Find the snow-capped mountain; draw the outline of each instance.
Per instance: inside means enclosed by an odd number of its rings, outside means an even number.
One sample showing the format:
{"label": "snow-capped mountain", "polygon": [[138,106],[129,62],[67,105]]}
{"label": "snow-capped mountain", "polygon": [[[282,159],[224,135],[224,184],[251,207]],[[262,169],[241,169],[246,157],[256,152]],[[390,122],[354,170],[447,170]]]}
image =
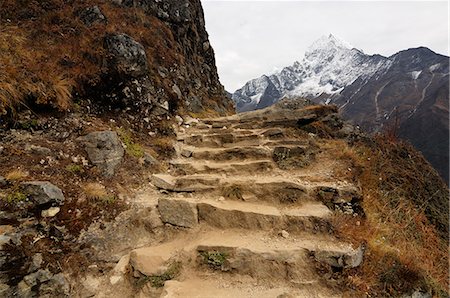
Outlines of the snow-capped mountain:
{"label": "snow-capped mountain", "polygon": [[399,52],[389,57],[378,55],[368,55],[333,36],[332,35],[322,37],[311,45],[300,62],[296,62],[276,73],[251,80],[233,94],[232,98],[236,104],[238,112],[264,108],[271,105],[284,97],[301,97],[310,99],[317,103],[336,104],[344,117],[370,132],[384,130],[395,126],[398,136],[411,142],[435,167],[448,182],[449,174],[449,57],[438,54],[425,47],[413,48]]}
{"label": "snow-capped mountain", "polygon": [[369,56],[345,42],[330,34],[322,37],[313,43],[306,52],[303,60],[292,65],[284,68],[279,72],[269,75],[264,75],[245,84],[245,86],[235,92],[232,97],[236,104],[239,112],[267,107],[285,96],[292,97],[296,96],[310,98],[315,98],[325,94],[330,95],[338,93],[358,79],[366,79],[380,70],[389,68],[391,61],[379,55]]}

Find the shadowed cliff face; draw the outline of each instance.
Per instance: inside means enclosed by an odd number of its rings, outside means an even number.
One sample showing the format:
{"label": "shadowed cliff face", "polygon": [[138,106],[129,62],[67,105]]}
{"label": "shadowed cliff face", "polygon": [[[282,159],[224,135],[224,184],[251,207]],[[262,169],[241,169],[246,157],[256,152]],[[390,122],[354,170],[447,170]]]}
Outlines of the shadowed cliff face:
{"label": "shadowed cliff face", "polygon": [[1,79],[0,92],[0,110],[5,114],[24,103],[31,107],[49,106],[61,110],[70,110],[74,101],[79,102],[87,101],[92,104],[98,103],[99,110],[134,109],[143,117],[157,117],[180,109],[195,113],[227,114],[233,110],[218,77],[213,50],[209,42],[200,0],[172,1],[64,1],[60,0],[34,1],[29,0],[20,2],[7,0],[0,8],[0,40],[2,52],[0,56]]}

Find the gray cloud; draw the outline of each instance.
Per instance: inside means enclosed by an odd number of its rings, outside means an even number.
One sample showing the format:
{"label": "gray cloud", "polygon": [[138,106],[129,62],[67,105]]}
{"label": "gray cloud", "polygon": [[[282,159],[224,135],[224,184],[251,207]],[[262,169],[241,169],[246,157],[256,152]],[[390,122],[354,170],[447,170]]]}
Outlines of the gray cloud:
{"label": "gray cloud", "polygon": [[225,1],[203,0],[207,28],[216,57],[220,78],[228,91],[233,91],[240,87],[247,81],[264,73],[268,73],[301,59],[308,46],[322,35],[332,33],[367,53],[389,56],[401,50],[414,47],[425,46],[439,53],[448,55],[448,5],[446,1],[437,2],[429,1],[424,2],[408,1],[397,2],[335,1],[328,2],[306,1]]}

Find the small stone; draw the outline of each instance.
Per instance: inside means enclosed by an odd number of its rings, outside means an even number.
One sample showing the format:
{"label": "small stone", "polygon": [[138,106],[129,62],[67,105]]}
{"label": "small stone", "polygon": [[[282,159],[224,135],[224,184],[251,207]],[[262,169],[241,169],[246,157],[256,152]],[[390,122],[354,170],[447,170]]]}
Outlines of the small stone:
{"label": "small stone", "polygon": [[60,208],[58,207],[52,207],[50,208],[42,211],[41,214],[42,217],[53,217],[60,212]]}
{"label": "small stone", "polygon": [[358,220],[356,223],[356,226],[360,226],[361,224],[360,220],[359,222]]}
{"label": "small stone", "polygon": [[225,198],[222,196],[218,198],[218,201],[221,202],[225,201]]}
{"label": "small stone", "polygon": [[6,179],[2,176],[0,176],[0,187],[3,187],[7,185],[8,183]]}
{"label": "small stone", "polygon": [[283,230],[282,229],[281,233],[280,233],[283,238],[288,238],[289,237],[289,233],[287,231]]}
{"label": "small stone", "polygon": [[121,276],[113,275],[115,276],[111,276],[110,279],[110,283],[113,285],[117,284],[122,278]]}
{"label": "small stone", "polygon": [[192,157],[193,151],[188,149],[183,149],[181,152],[181,156],[188,158]]}
{"label": "small stone", "polygon": [[182,125],[184,121],[182,117],[178,115],[177,116],[176,114],[175,119],[177,122],[180,127]]}
{"label": "small stone", "polygon": [[25,147],[25,151],[33,154],[42,155],[49,155],[53,152],[48,148],[47,148],[40,146],[33,145],[27,144]]}
{"label": "small stone", "polygon": [[41,266],[43,262],[43,257],[41,253],[36,253],[32,258],[32,262],[28,271],[30,273],[35,271],[42,267]]}

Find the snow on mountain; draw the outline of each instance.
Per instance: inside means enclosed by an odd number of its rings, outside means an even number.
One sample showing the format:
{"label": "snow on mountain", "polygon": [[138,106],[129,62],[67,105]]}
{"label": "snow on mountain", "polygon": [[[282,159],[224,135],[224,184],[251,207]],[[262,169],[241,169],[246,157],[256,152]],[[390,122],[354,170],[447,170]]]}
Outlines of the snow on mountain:
{"label": "snow on mountain", "polygon": [[365,79],[371,76],[381,69],[390,67],[390,59],[377,55],[371,57],[331,34],[320,38],[309,47],[301,61],[284,68],[280,71],[269,76],[265,75],[259,78],[250,81],[243,87],[235,92],[232,97],[236,103],[238,111],[244,111],[263,108],[286,96],[291,97],[297,96],[308,98],[315,98],[324,94],[329,95],[341,92],[343,88],[351,84],[358,78]]}

